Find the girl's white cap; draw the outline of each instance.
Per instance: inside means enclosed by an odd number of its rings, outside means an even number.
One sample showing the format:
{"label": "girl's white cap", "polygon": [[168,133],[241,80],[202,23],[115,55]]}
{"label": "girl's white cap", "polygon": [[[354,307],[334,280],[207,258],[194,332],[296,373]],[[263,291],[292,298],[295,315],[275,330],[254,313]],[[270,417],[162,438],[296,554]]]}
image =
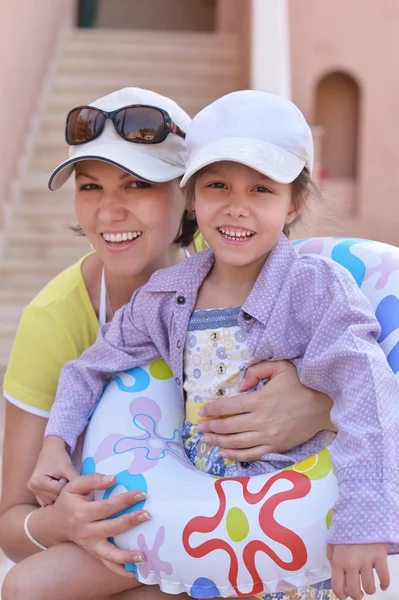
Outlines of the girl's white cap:
{"label": "girl's white cap", "polygon": [[[116,132],[112,122],[107,119],[103,131],[96,139],[83,144],[69,147],[69,158],[55,168],[49,179],[48,185],[51,190],[58,190],[68,179],[73,172],[75,163],[86,160],[98,160],[112,164],[141,179],[157,183],[170,181],[182,176],[184,172],[187,158],[187,152],[185,140],[173,133],[169,134],[163,142],[156,144],[138,144],[125,140]],[[166,110],[173,121],[186,133],[192,118],[173,100],[152,91],[140,88],[128,87],[109,94],[91,103],[91,106],[110,112],[126,106],[137,104],[154,106]]]}
{"label": "girl's white cap", "polygon": [[225,161],[237,162],[252,168],[279,183],[288,184],[296,179],[306,165],[311,173],[313,166],[313,142],[311,130],[300,110],[291,102],[279,96],[259,91],[246,90],[229,93],[206,107],[195,116],[188,130],[186,140],[188,152],[188,161],[181,186],[185,185],[191,176],[204,167],[216,162]]}

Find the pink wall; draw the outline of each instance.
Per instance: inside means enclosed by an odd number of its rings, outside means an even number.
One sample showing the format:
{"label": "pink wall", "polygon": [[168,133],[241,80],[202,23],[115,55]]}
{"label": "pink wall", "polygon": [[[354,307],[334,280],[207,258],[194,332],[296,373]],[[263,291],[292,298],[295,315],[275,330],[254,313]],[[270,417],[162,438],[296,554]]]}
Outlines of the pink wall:
{"label": "pink wall", "polygon": [[6,0],[2,5],[0,25],[0,123],[1,138],[0,143],[0,226],[1,224],[1,209],[10,197],[10,185],[16,173],[17,160],[24,147],[24,137],[29,131],[30,120],[37,110],[37,102],[60,29],[68,18],[72,19],[75,6],[75,0],[41,0],[37,2],[30,0]]}
{"label": "pink wall", "polygon": [[[355,187],[350,180],[334,183],[328,219],[335,233],[345,233],[376,238],[399,245],[399,179],[397,175],[399,167],[399,83],[398,74],[399,38],[398,34],[399,16],[399,0],[386,0],[379,2],[372,0],[338,0],[323,3],[318,0],[289,0],[293,100],[297,103],[311,122],[315,124],[315,89],[320,78],[327,73],[336,70],[347,72],[356,79],[360,87],[360,104],[358,173]],[[334,217],[334,198],[338,192],[342,200],[335,203],[343,215]],[[353,210],[352,203],[356,204],[356,216],[352,218]]]}

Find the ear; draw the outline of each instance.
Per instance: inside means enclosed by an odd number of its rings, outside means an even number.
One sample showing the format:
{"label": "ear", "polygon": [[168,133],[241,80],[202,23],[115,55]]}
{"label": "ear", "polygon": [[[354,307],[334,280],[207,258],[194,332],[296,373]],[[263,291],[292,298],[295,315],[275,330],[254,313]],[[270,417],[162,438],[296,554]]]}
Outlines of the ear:
{"label": "ear", "polygon": [[298,216],[300,212],[301,211],[294,208],[291,208],[291,209],[288,213],[285,220],[285,225],[290,225]]}
{"label": "ear", "polygon": [[286,225],[290,225],[299,215],[303,209],[307,204],[310,197],[307,193],[305,197],[305,195],[295,202],[291,202],[291,206],[286,218],[285,223]]}

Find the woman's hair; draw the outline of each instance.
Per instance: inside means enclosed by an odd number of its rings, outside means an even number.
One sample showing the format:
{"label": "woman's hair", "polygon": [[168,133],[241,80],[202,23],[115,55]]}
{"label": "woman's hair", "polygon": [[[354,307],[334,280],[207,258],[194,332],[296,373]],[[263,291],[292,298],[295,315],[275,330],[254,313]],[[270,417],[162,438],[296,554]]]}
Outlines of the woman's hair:
{"label": "woman's hair", "polygon": [[[310,198],[315,199],[322,199],[322,193],[320,187],[312,177],[307,167],[304,168],[297,178],[291,183],[292,197],[292,205],[299,215],[288,225],[284,225],[283,233],[288,237],[292,226],[300,220],[300,213],[307,203]],[[184,188],[187,206],[194,207],[195,203],[195,188],[197,179],[202,171],[201,169],[191,177]]]}

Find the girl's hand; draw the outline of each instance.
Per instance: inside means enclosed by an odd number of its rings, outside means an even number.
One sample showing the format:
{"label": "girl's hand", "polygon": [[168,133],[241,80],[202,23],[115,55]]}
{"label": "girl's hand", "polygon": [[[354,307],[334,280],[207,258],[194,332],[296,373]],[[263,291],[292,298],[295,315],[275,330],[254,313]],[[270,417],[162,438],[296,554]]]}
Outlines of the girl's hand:
{"label": "girl's hand", "polygon": [[[130,529],[150,519],[149,514],[144,510],[135,511],[110,519],[110,517],[146,498],[145,493],[138,491],[133,491],[114,496],[106,500],[93,501],[94,490],[104,490],[115,484],[115,476],[104,476],[96,473],[91,475],[79,476],[65,486],[51,509],[53,513],[53,518],[57,523],[57,530],[61,532],[60,538],[54,541],[58,543],[66,541],[73,542],[100,560],[112,571],[122,576],[134,578],[134,574],[126,571],[122,565],[135,562],[141,562],[145,560],[145,555],[139,551],[130,551],[117,548],[109,539]],[[31,518],[34,526],[34,513]]]}
{"label": "girl's hand", "polygon": [[28,488],[35,496],[40,506],[45,506],[53,503],[56,499],[64,486],[78,475],[71,462],[70,456],[66,450],[63,440],[54,436],[50,436],[45,439],[34,470],[28,482]]}
{"label": "girl's hand", "polygon": [[387,559],[387,544],[383,543],[370,544],[328,545],[327,550],[327,556],[330,562],[332,569],[332,576],[331,578],[333,591],[339,600],[343,600],[349,596],[353,600],[362,600],[364,593],[371,595],[375,593],[376,589],[374,577],[374,568],[377,573],[380,583],[380,588],[384,591],[388,589],[390,582],[390,578]]}
{"label": "girl's hand", "polygon": [[264,361],[249,368],[240,389],[242,391],[255,387],[260,380],[271,379],[268,383],[259,390],[238,396],[218,399],[206,405],[201,412],[207,419],[199,427],[206,435],[205,443],[222,448],[224,456],[230,459],[249,462],[261,459],[264,454],[272,452],[284,452],[298,446],[312,438],[315,434],[324,429],[335,430],[329,418],[332,401],[325,395],[305,387],[299,381],[296,369],[289,361],[280,361],[270,362]]}

